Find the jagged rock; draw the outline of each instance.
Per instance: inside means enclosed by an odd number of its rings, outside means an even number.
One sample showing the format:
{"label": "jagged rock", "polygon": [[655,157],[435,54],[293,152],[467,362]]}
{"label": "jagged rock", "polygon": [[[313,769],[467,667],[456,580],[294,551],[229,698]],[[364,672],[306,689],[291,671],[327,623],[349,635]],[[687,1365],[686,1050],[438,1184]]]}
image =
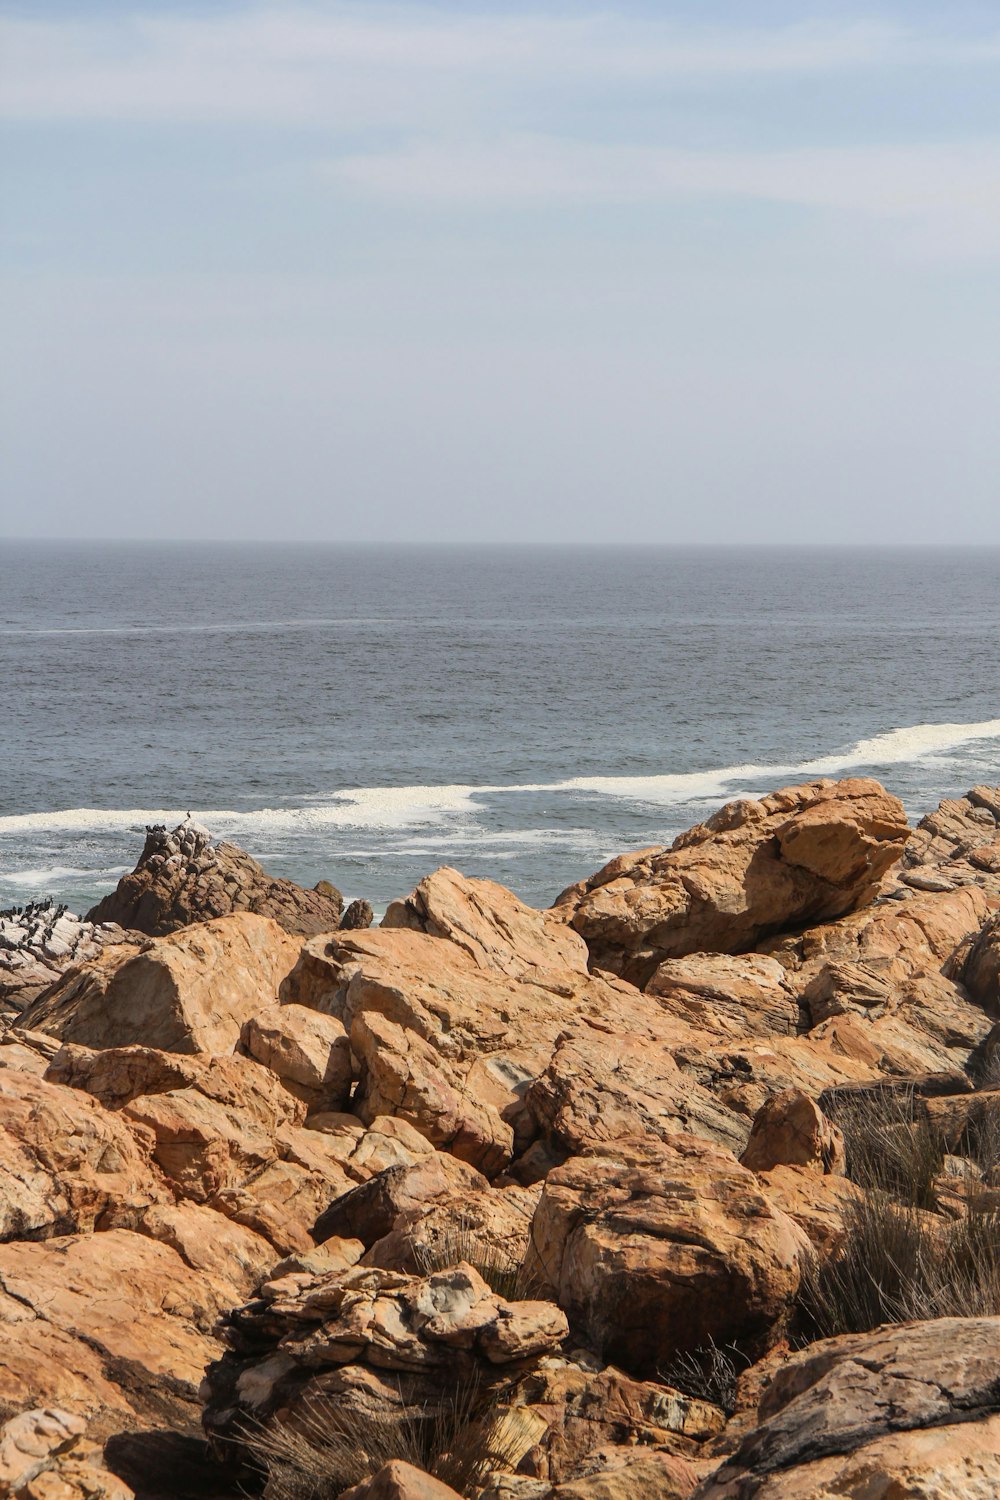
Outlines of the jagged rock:
{"label": "jagged rock", "polygon": [[86,1439],[87,1421],[80,1415],[55,1408],[35,1408],[11,1417],[0,1428],[0,1495],[20,1500],[134,1500],[134,1491],[105,1468],[101,1446]]}
{"label": "jagged rock", "polygon": [[[359,1266],[345,1272],[317,1276],[292,1272],[262,1285],[258,1299],[229,1315],[226,1327],[231,1353],[207,1371],[205,1423],[210,1433],[237,1441],[248,1412],[258,1421],[280,1410],[282,1421],[291,1420],[319,1394],[324,1371],[360,1367],[361,1383],[378,1402],[386,1399],[379,1387],[379,1372],[400,1372],[394,1401],[440,1396],[442,1384],[461,1377],[492,1382],[506,1366],[526,1370],[540,1357],[558,1348],[568,1333],[564,1315],[551,1302],[507,1302],[492,1291],[470,1265],[462,1265],[421,1277]],[[377,1378],[374,1387],[362,1375],[367,1369]],[[418,1378],[418,1384],[401,1385],[407,1374]]]}
{"label": "jagged rock", "polygon": [[452,1488],[423,1470],[399,1459],[387,1463],[369,1479],[343,1492],[339,1500],[462,1500]]}
{"label": "jagged rock", "polygon": [[903,805],[873,780],[821,781],[777,791],[759,802],[743,800],[727,804],[708,821],[679,836],[670,848],[652,848],[617,857],[590,879],[562,893],[556,904],[587,942],[592,964],[645,985],[661,962],[695,952],[737,953],[748,949],[771,932],[843,915],[872,898],[883,874],[900,858],[909,830]]}
{"label": "jagged rock", "polygon": [[353,1081],[349,1040],[341,1023],[332,1017],[296,1004],[276,1005],[265,1007],[243,1023],[239,1050],[255,1059],[279,1077],[286,1088],[305,1103],[310,1113],[340,1111],[347,1102]]}
{"label": "jagged rock", "polygon": [[594,1372],[568,1362],[550,1359],[533,1375],[528,1388],[531,1412],[544,1414],[546,1430],[520,1464],[520,1472],[560,1485],[582,1472],[595,1450],[605,1456],[607,1450],[641,1445],[645,1450],[657,1446],[694,1457],[700,1444],[722,1432],[726,1420],[720,1408],[659,1382],[635,1381],[613,1366]]}
{"label": "jagged rock", "polygon": [[370,902],[364,899],[356,899],[346,908],[341,919],[340,926],[341,930],[357,930],[366,929],[372,926],[374,919],[374,912]]}
{"label": "jagged rock", "polygon": [[114,924],[99,925],[89,920],[82,920],[64,908],[47,901],[31,903],[24,907],[0,911],[0,1012],[17,1014],[25,1009],[68,969],[98,956],[105,948],[128,941],[128,934]]}
{"label": "jagged rock", "polygon": [[169,833],[162,827],[148,828],[144,849],[135,870],[122,878],[116,889],[88,913],[89,922],[110,922],[155,937],[172,933],[188,925],[243,911],[272,919],[289,934],[308,935],[334,930],[339,924],[343,905],[341,894],[325,880],[311,892],[286,879],[270,876],[248,853],[229,843],[212,844],[207,830],[186,821]]}
{"label": "jagged rock", "polygon": [[299,942],[266,918],[240,913],[147,941],[138,950],[131,944],[108,949],[99,957],[70,972],[23,1013],[22,1023],[67,1041],[98,1048],[139,1044],[185,1054],[233,1052],[244,1022],[276,1001],[280,986],[298,959]]}
{"label": "jagged rock", "polygon": [[825,1340],[794,1356],[774,1372],[759,1407],[758,1425],[744,1437],[734,1455],[696,1491],[698,1500],[819,1500],[917,1494],[931,1500],[993,1495],[1000,1480],[1000,1318],[945,1319],[879,1329],[869,1333]]}
{"label": "jagged rock", "polygon": [[726,1152],[694,1137],[679,1135],[662,1141],[640,1138],[601,1145],[549,1173],[534,1218],[528,1264],[549,1284],[587,1345],[634,1373],[653,1373],[671,1354],[700,1347],[711,1339],[721,1345],[736,1338],[759,1349],[766,1345],[798,1287],[802,1256],[809,1251],[806,1235],[766,1199],[755,1177]]}
{"label": "jagged rock", "polygon": [[151,1162],[152,1140],[133,1131],[87,1096],[55,1086],[23,1070],[5,1069],[0,1074],[0,1240],[23,1239],[39,1240],[114,1224],[134,1226],[149,1206],[168,1199],[162,1179]]}
{"label": "jagged rock", "polygon": [[843,1173],[847,1164],[843,1132],[825,1117],[813,1099],[799,1090],[786,1090],[770,1099],[755,1116],[749,1140],[740,1161],[753,1172],[766,1172],[777,1166],[807,1166],[824,1173]]}
{"label": "jagged rock", "polygon": [[987,921],[972,944],[962,972],[962,980],[972,996],[993,1019],[1000,1018],[1000,911]]}
{"label": "jagged rock", "polygon": [[1000,897],[1000,787],[977,786],[961,799],[947,799],[919,822],[907,845],[900,872],[912,884],[928,878],[946,880],[952,887],[977,885],[992,898]]}

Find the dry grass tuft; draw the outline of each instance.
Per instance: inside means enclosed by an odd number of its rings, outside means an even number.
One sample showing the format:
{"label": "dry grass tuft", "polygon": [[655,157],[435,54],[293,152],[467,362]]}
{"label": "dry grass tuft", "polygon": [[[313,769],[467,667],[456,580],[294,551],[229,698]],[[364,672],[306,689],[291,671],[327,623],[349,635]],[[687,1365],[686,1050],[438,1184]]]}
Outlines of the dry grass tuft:
{"label": "dry grass tuft", "polygon": [[664,1383],[685,1395],[711,1403],[721,1408],[727,1417],[733,1415],[737,1406],[737,1386],[740,1373],[752,1363],[735,1345],[717,1346],[711,1339],[707,1344],[676,1356],[657,1372]]}
{"label": "dry grass tuft", "polygon": [[425,1275],[449,1269],[463,1262],[472,1266],[493,1291],[509,1302],[544,1298],[543,1284],[538,1277],[525,1263],[525,1256],[516,1257],[505,1247],[488,1238],[482,1231],[465,1219],[461,1219],[429,1245],[414,1245],[414,1258],[421,1273]]}
{"label": "dry grass tuft", "polygon": [[454,1383],[434,1404],[361,1412],[326,1398],[314,1400],[296,1426],[278,1426],[255,1434],[247,1441],[266,1478],[265,1500],[334,1500],[345,1490],[367,1478],[393,1459],[402,1460],[433,1475],[466,1497],[477,1492],[492,1471],[512,1471],[525,1446],[507,1409],[500,1404],[497,1392],[484,1390],[475,1378]]}

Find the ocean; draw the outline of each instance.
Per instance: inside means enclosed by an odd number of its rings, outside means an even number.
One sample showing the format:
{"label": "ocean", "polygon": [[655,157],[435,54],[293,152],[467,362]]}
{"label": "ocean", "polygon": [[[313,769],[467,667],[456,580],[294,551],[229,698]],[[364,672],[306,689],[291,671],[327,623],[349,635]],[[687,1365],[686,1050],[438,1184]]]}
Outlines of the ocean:
{"label": "ocean", "polygon": [[901,796],[912,817],[979,782],[1000,782],[1000,549],[617,548],[407,548],[328,545],[39,543],[0,541],[0,906],[48,896],[83,911],[136,863],[146,822],[176,822],[189,810],[216,835],[238,841],[270,870],[311,886],[322,877],[380,909],[441,863],[498,880],[539,906],[622,850],[666,841],[726,800],[817,776],[874,775]]}

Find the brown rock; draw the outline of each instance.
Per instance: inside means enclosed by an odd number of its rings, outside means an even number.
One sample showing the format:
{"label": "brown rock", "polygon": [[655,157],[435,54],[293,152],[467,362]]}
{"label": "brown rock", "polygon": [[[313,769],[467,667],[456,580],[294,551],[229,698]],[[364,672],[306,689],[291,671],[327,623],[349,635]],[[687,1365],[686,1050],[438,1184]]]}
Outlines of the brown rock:
{"label": "brown rock", "polygon": [[680,1069],[669,1043],[582,1027],[559,1037],[550,1063],[528,1087],[524,1098],[540,1130],[564,1156],[584,1152],[592,1143],[642,1135],[663,1139],[679,1132],[696,1134],[738,1153],[746,1143],[746,1122]]}
{"label": "brown rock", "polygon": [[371,1478],[343,1492],[339,1500],[460,1500],[455,1491],[425,1471],[401,1460],[392,1460],[386,1464]]}
{"label": "brown rock", "polygon": [[781,962],[758,953],[739,956],[697,953],[684,958],[666,960],[658,966],[645,988],[647,993],[660,997],[669,1012],[722,1039],[744,1040],[753,1036],[794,1035],[799,1030],[801,1017],[798,997]]}
{"label": "brown rock", "polygon": [[437,1202],[449,1202],[457,1197],[472,1200],[488,1188],[487,1180],[466,1164],[441,1153],[431,1153],[414,1164],[390,1167],[337,1199],[320,1215],[313,1229],[313,1236],[318,1244],[332,1238],[358,1238],[368,1248],[391,1232],[400,1218],[416,1211],[425,1211]]}
{"label": "brown rock", "polygon": [[801,1258],[809,1249],[805,1234],[767,1201],[754,1177],[726,1152],[694,1137],[679,1135],[660,1142],[642,1138],[612,1143],[553,1170],[546,1180],[533,1225],[529,1262],[552,1287],[581,1337],[603,1356],[636,1373],[654,1373],[672,1354],[701,1346],[712,1340],[721,1345],[738,1338],[748,1346],[765,1347],[798,1287]]}
{"label": "brown rock", "polygon": [[18,1500],[134,1500],[134,1492],[105,1468],[101,1447],[86,1438],[87,1421],[77,1414],[54,1408],[36,1408],[13,1416],[0,1427],[0,1495],[14,1497]]}
{"label": "brown rock", "polygon": [[655,849],[618,857],[587,881],[563,893],[557,905],[567,907],[572,926],[586,938],[592,963],[644,986],[662,960],[701,951],[735,953],[746,950],[768,934],[785,928],[840,916],[871,899],[883,875],[901,855],[909,830],[902,804],[872,780],[820,781],[776,792],[759,802],[741,801],[728,804],[705,823],[682,834],[669,849]]}
{"label": "brown rock", "polygon": [[813,1099],[799,1090],[786,1090],[770,1099],[755,1116],[749,1140],[740,1161],[753,1172],[765,1172],[779,1165],[806,1166],[824,1173],[843,1173],[847,1167],[843,1132],[825,1117]]}
{"label": "brown rock", "polygon": [[88,913],[89,922],[111,923],[155,937],[168,935],[190,924],[245,911],[271,919],[290,934],[309,935],[337,928],[343,905],[341,894],[325,880],[312,892],[286,880],[268,875],[252,857],[231,843],[212,844],[207,830],[187,821],[169,833],[162,827],[148,828],[145,846],[135,870],[121,879],[117,888]]}
{"label": "brown rock", "polygon": [[106,948],[128,940],[127,934],[114,924],[100,925],[83,920],[49,901],[0,911],[0,1012],[19,1014],[68,969],[98,956]]}
{"label": "brown rock", "polygon": [[0,1239],[46,1239],[76,1231],[118,1225],[134,1226],[149,1206],[167,1199],[166,1188],[151,1161],[152,1140],[128,1129],[125,1122],[107,1113],[95,1100],[44,1081],[23,1070],[0,1069]]}
{"label": "brown rock", "polygon": [[911,837],[902,864],[902,871],[912,884],[913,877],[945,879],[953,886],[978,886],[993,899],[1000,897],[1000,787],[977,786],[963,798],[946,800],[921,820]]}
{"label": "brown rock", "polygon": [[[996,1391],[1000,1385],[1000,1318],[953,1319],[948,1318],[881,1329],[816,1343],[777,1369],[761,1400],[757,1427],[748,1433],[733,1456],[697,1492],[698,1500],[742,1500],[765,1495],[771,1500],[826,1496],[908,1495],[987,1494],[988,1489],[944,1491],[935,1475],[967,1476],[981,1483],[1000,1472]],[[941,1433],[956,1423],[964,1423],[958,1444]],[[913,1489],[902,1487],[908,1472],[915,1480]],[[937,1430],[938,1437],[925,1442],[927,1428]]]}
{"label": "brown rock", "polygon": [[275,1004],[264,1008],[243,1023],[239,1049],[272,1071],[290,1092],[305,1103],[310,1112],[339,1112],[346,1104],[353,1084],[349,1041],[342,1024],[332,1017],[296,1004],[281,1005]]}
{"label": "brown rock", "polygon": [[66,1041],[97,1048],[140,1044],[180,1053],[226,1053],[236,1048],[244,1022],[277,1000],[278,989],[296,962],[300,944],[268,919],[240,913],[146,942],[138,951],[131,944],[108,949],[98,958],[70,972],[26,1011],[22,1022]]}
{"label": "brown rock", "polygon": [[972,945],[962,973],[963,982],[972,996],[994,1020],[1000,1017],[1000,911],[985,923]]}

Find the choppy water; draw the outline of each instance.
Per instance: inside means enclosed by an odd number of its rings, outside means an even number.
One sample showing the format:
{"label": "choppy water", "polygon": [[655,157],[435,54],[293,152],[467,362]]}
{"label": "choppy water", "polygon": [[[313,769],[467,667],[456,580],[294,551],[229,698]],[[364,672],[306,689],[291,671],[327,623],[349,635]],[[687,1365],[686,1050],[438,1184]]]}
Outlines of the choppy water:
{"label": "choppy water", "polygon": [[820,774],[874,774],[901,795],[913,815],[979,781],[1000,782],[1000,550],[530,549],[491,550],[0,542],[0,904],[48,894],[84,909],[136,861],[146,821],[171,821],[190,809],[216,834],[234,838],[272,869],[310,885],[322,877],[381,906],[441,862],[499,879],[539,905],[618,850],[667,839],[725,799]]}

